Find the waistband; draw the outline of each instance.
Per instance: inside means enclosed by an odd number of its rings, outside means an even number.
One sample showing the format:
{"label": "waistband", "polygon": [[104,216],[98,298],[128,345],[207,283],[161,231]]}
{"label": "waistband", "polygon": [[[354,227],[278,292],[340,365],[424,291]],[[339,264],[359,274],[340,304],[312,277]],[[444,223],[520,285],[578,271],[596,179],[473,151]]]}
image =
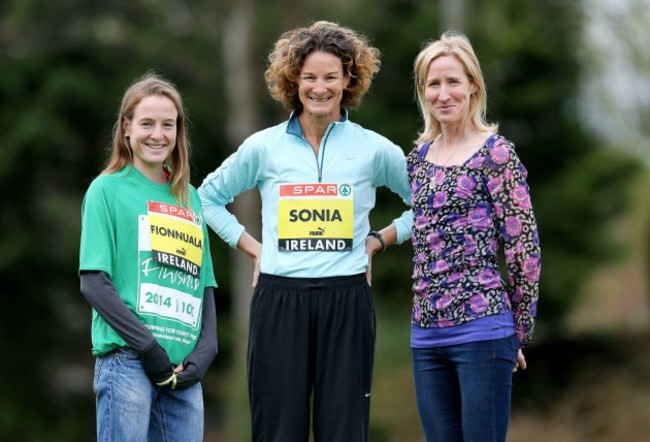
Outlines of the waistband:
{"label": "waistband", "polygon": [[258,285],[261,284],[278,289],[289,290],[307,290],[330,289],[337,289],[355,287],[368,286],[368,284],[365,273],[353,275],[336,277],[308,278],[300,278],[279,276],[261,273],[258,279]]}

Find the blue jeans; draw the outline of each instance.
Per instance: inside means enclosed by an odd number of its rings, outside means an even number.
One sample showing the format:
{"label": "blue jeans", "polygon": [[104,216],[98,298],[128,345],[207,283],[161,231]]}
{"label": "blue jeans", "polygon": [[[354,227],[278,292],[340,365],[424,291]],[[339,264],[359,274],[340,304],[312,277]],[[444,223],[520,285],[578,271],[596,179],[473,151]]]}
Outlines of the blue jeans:
{"label": "blue jeans", "polygon": [[203,441],[204,413],[202,391],[200,383],[182,391],[155,388],[144,372],[137,352],[127,348],[123,348],[96,359],[95,367],[94,388],[96,397],[97,441],[102,442],[150,442]]}
{"label": "blue jeans", "polygon": [[520,341],[514,336],[501,339],[475,342],[444,347],[424,348],[412,348],[416,400],[421,421],[427,441],[462,442],[498,442],[505,441],[510,417],[513,368],[515,364]]}

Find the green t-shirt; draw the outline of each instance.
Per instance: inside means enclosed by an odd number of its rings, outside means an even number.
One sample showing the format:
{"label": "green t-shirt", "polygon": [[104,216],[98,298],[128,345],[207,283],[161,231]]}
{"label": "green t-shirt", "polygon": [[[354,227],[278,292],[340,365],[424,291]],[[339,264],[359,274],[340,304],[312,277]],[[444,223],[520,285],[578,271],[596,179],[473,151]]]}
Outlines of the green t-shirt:
{"label": "green t-shirt", "polygon": [[[82,226],[80,246],[80,271],[103,271],[109,275],[120,297],[150,331],[167,352],[173,364],[179,364],[194,348],[200,334],[204,287],[216,286],[210,252],[207,227],[203,219],[200,201],[195,188],[190,188],[191,208],[183,208],[172,195],[170,184],[160,185],[150,180],[133,167],[129,166],[118,172],[97,177],[89,186],[82,205]],[[116,348],[128,345],[93,308],[92,327],[93,355],[103,355]]]}

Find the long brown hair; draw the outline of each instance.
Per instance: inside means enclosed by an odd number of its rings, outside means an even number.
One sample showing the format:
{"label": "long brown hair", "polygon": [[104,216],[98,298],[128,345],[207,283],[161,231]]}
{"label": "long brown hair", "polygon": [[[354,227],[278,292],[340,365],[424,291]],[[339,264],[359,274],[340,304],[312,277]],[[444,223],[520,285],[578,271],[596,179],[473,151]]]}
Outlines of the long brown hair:
{"label": "long brown hair", "polygon": [[178,112],[176,145],[165,162],[164,167],[170,172],[171,194],[185,207],[190,207],[189,195],[190,167],[189,163],[190,147],[184,108],[180,93],[172,83],[153,72],[148,72],[131,84],[123,96],[119,113],[113,128],[112,151],[110,158],[102,174],[114,173],[133,163],[133,153],[130,146],[125,137],[124,126],[125,121],[132,121],[135,109],[142,99],[149,96],[163,96],[169,98],[174,104]]}

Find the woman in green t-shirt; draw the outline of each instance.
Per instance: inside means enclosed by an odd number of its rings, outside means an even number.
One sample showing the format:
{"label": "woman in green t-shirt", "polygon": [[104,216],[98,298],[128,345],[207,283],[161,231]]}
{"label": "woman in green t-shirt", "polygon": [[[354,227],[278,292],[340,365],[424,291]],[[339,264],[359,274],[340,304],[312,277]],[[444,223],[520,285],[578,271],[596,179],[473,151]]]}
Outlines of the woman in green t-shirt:
{"label": "woman in green t-shirt", "polygon": [[204,423],[201,381],[217,352],[215,299],[213,290],[216,286],[209,249],[208,236],[197,191],[189,183],[189,145],[181,96],[172,83],[150,72],[136,81],[125,92],[114,128],[111,158],[102,173],[92,181],[83,200],[79,271],[82,293],[93,307],[92,334],[93,354],[96,358],[94,385],[96,396],[97,437],[99,441],[120,440],[169,440],[202,441]]}

